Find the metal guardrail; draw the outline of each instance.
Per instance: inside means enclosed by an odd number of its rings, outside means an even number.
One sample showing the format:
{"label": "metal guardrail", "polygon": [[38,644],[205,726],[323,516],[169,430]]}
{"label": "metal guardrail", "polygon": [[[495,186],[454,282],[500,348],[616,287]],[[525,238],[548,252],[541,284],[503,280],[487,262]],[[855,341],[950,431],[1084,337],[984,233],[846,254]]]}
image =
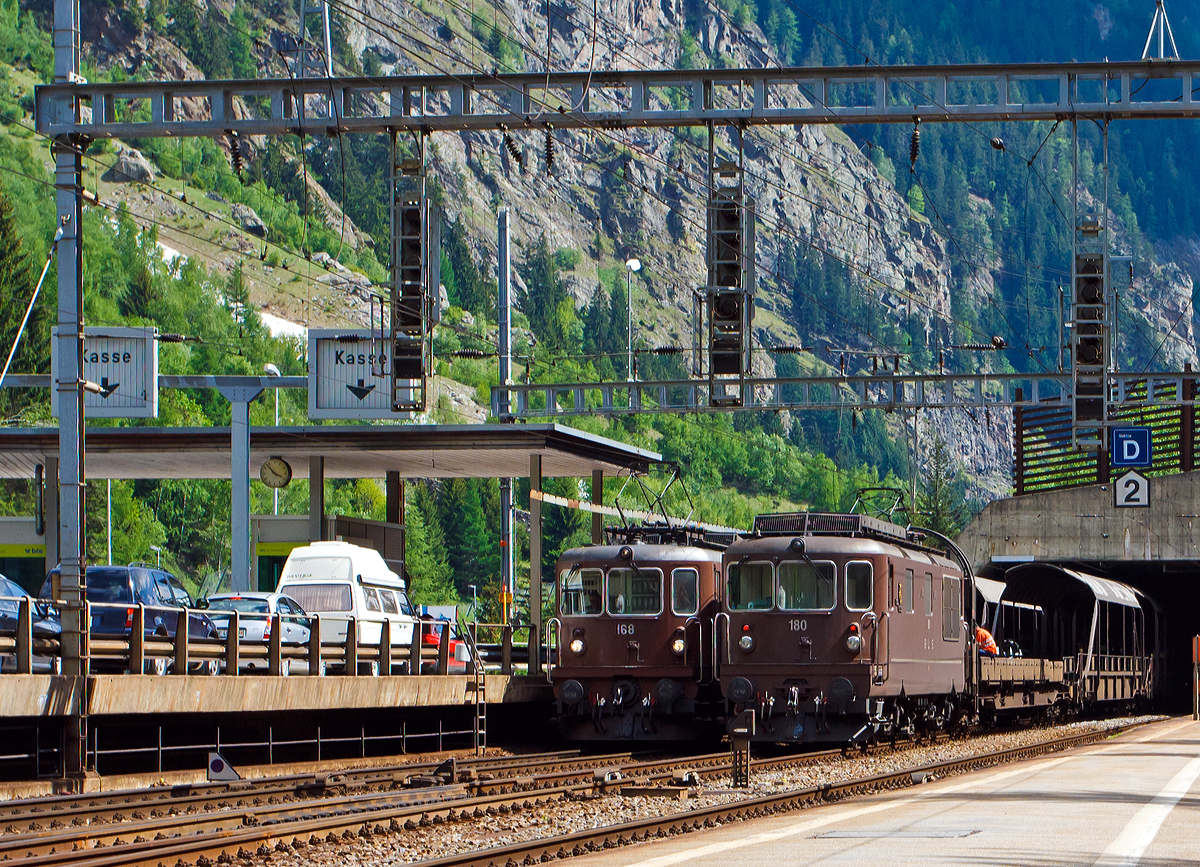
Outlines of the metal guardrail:
{"label": "metal guardrail", "polygon": [[[365,622],[350,616],[255,614],[220,610],[220,618],[229,617],[225,637],[195,637],[179,624],[194,625],[197,615],[212,615],[215,610],[122,603],[84,602],[83,621],[90,625],[85,644],[90,665],[109,665],[129,673],[217,674],[238,675],[245,661],[263,662],[263,674],[288,677],[297,662],[306,666],[305,676],[322,676],[335,672],[351,676],[449,674],[451,669],[450,638],[454,625],[446,621],[415,621],[411,641],[401,645],[392,639],[393,621],[382,621],[378,641],[366,642],[360,637]],[[17,624],[14,630],[0,631],[0,657],[14,656],[16,673],[31,674],[40,661],[51,674],[62,670],[60,641],[32,636],[33,611],[38,602],[27,597],[0,597],[0,601],[17,602]],[[500,673],[513,674],[513,627],[500,624],[478,624],[478,629],[496,631],[497,645],[480,644],[478,658],[462,659],[465,674],[471,674],[476,664],[498,663]],[[121,610],[127,615],[123,636],[98,630],[94,618],[105,610]],[[262,641],[248,640],[239,633],[246,620],[270,620],[270,636]],[[308,641],[286,644],[282,638],[283,621],[297,622],[309,629]],[[322,640],[322,624],[344,624],[345,640],[333,642]],[[440,636],[436,646],[422,642],[422,624],[436,625]],[[146,629],[158,613],[176,617],[174,635],[164,623]]]}

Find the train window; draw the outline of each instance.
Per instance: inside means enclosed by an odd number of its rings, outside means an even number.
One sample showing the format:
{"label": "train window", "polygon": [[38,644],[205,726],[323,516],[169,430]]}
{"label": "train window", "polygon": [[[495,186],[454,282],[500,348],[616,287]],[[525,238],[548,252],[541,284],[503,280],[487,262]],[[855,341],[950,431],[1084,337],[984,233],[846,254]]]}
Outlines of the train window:
{"label": "train window", "polygon": [[774,607],[772,598],[774,579],[772,565],[767,562],[730,563],[727,569],[727,587],[728,605],[733,610],[766,610]]}
{"label": "train window", "polygon": [[698,570],[688,568],[674,569],[672,575],[672,612],[676,615],[690,616],[698,613]]}
{"label": "train window", "polygon": [[942,576],[942,595],[943,639],[950,641],[958,641],[960,634],[962,613],[960,579],[949,576]]}
{"label": "train window", "polygon": [[561,590],[560,613],[564,616],[586,616],[602,614],[602,599],[601,592],[603,580],[603,572],[599,569],[572,569],[560,578]]}
{"label": "train window", "polygon": [[616,615],[659,615],[662,610],[662,597],[663,573],[657,569],[633,569],[615,568],[608,571],[608,613]]}
{"label": "train window", "polygon": [[859,561],[852,561],[846,565],[845,588],[846,607],[850,610],[871,610],[873,601],[873,570],[871,562]]}
{"label": "train window", "polygon": [[835,603],[836,567],[832,562],[822,561],[815,562],[794,561],[780,563],[778,570],[778,588],[776,600],[780,609],[793,611],[806,610],[828,610],[833,608]]}
{"label": "train window", "polygon": [[914,590],[914,571],[911,569],[906,569],[901,587],[902,598],[898,607],[911,614],[915,611]]}
{"label": "train window", "polygon": [[933,592],[933,577],[932,573],[925,573],[923,589],[924,609],[925,616],[929,617],[933,616],[934,603]]}

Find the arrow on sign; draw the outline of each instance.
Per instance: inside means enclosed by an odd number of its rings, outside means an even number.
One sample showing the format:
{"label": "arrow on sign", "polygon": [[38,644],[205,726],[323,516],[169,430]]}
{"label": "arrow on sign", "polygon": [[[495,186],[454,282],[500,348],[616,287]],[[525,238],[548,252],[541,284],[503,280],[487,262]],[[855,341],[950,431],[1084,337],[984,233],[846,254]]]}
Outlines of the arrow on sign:
{"label": "arrow on sign", "polygon": [[359,378],[357,386],[347,384],[347,389],[361,401],[365,399],[376,387],[374,384],[368,386],[364,386],[364,380]]}
{"label": "arrow on sign", "polygon": [[103,377],[101,380],[101,395],[103,398],[107,398],[119,388],[120,383],[110,383],[107,377]]}

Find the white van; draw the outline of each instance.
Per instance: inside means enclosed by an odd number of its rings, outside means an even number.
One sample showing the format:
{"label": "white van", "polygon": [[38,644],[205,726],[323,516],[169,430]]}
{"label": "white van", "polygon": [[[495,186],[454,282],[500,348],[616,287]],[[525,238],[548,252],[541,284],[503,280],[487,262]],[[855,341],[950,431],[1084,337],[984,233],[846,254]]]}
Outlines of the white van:
{"label": "white van", "polygon": [[[411,644],[416,617],[406,594],[406,583],[390,569],[377,551],[340,541],[322,541],[292,550],[284,566],[275,592],[285,593],[299,602],[306,612],[321,615],[321,642],[336,643],[345,642],[348,617],[356,618],[358,643],[365,645],[378,645],[383,621],[390,621],[391,645],[408,648]],[[392,651],[397,662],[407,657]]]}

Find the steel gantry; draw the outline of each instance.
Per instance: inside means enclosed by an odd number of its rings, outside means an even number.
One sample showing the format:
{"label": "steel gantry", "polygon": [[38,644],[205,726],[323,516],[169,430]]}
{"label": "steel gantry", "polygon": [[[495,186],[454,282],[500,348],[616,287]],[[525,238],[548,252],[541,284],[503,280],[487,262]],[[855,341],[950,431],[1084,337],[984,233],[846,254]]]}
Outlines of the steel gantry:
{"label": "steel gantry", "polygon": [[[746,377],[739,409],[758,411],[783,410],[892,410],[970,408],[1038,408],[1071,407],[1072,401],[1070,372],[1035,374],[897,374],[808,377]],[[542,383],[513,384],[492,387],[492,414],[501,419],[554,418],[605,412],[620,413],[687,413],[723,410],[710,402],[708,381],[675,380],[669,381],[609,382],[556,384]],[[1183,384],[1197,379],[1197,372],[1109,374],[1109,405],[1124,407],[1196,405]]]}
{"label": "steel gantry", "polygon": [[[300,135],[322,131],[306,105],[333,101],[329,125],[343,133],[493,131],[500,129],[615,129],[718,125],[849,124],[959,122],[1066,120],[1073,118],[1190,118],[1200,115],[1193,82],[1200,82],[1200,61],[1148,60],[1123,62],[968,65],[585,72],[544,74],[441,75],[295,80],[59,83],[36,88],[37,130],[49,136],[82,135],[89,138],[193,136],[219,138],[233,128],[241,135]],[[150,108],[143,121],[125,110],[131,103]]]}

